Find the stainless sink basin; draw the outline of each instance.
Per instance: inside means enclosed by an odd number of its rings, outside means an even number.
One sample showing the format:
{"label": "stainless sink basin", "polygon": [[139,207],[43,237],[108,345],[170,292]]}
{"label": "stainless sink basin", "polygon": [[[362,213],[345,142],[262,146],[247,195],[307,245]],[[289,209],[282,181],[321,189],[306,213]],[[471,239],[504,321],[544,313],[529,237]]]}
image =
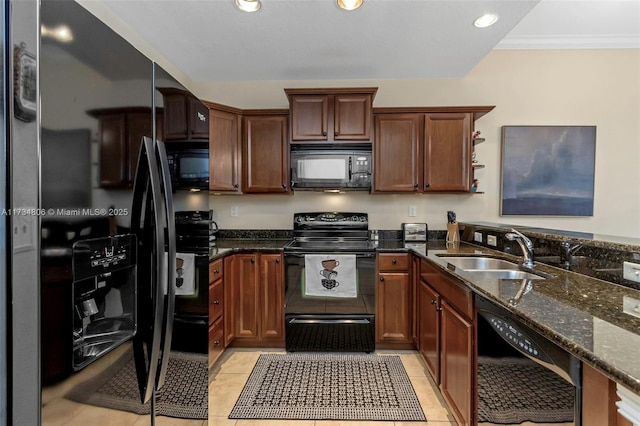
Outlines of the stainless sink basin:
{"label": "stainless sink basin", "polygon": [[506,260],[488,257],[466,256],[441,256],[441,258],[457,269],[467,272],[473,273],[474,276],[480,278],[505,279],[530,279],[535,280],[548,278],[545,276],[521,270],[517,264]]}
{"label": "stainless sink basin", "polygon": [[518,270],[508,270],[467,270],[467,272],[471,272],[474,277],[482,278],[497,279],[520,279],[541,280],[546,279],[545,277],[524,271]]}
{"label": "stainless sink basin", "polygon": [[487,257],[447,257],[442,258],[457,268],[464,270],[518,270],[518,265],[509,261]]}

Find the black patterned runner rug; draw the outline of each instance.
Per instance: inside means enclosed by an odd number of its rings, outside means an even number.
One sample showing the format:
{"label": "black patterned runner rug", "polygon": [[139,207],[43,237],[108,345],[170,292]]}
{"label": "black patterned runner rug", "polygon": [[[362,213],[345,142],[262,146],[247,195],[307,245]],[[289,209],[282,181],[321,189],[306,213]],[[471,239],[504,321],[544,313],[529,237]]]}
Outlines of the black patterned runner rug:
{"label": "black patterned runner rug", "polygon": [[388,356],[349,354],[295,354],[267,354],[261,355],[229,417],[233,419],[356,420],[389,421],[427,421],[399,356]]}
{"label": "black patterned runner rug", "polygon": [[[208,369],[207,354],[202,354],[179,352],[171,352],[168,367],[165,384],[156,394],[156,415],[188,419],[199,419],[206,420],[208,416]],[[141,415],[150,414],[150,403],[141,404],[132,349],[123,355],[104,371],[95,377],[76,386],[64,397],[85,404],[131,412]]]}
{"label": "black patterned runner rug", "polygon": [[489,422],[497,424],[518,424],[526,421],[538,423],[560,423],[573,421],[574,387],[554,373],[526,358],[500,358],[478,357],[478,422]]}

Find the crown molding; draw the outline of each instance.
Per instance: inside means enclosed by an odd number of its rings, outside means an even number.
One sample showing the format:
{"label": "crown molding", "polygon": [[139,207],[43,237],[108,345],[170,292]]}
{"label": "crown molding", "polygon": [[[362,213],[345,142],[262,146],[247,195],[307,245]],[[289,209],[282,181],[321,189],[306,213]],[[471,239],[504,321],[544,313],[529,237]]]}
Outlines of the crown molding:
{"label": "crown molding", "polygon": [[573,35],[569,36],[561,35],[555,35],[551,36],[528,36],[506,37],[493,48],[498,50],[517,49],[640,49],[640,35],[600,35],[596,36],[590,35]]}

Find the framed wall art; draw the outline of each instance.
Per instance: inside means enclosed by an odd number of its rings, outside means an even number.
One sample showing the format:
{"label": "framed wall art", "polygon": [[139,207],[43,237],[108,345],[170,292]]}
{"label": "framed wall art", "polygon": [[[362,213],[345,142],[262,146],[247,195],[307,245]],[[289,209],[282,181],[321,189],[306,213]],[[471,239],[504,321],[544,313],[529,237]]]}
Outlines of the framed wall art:
{"label": "framed wall art", "polygon": [[501,215],[593,216],[596,126],[502,126],[502,137]]}

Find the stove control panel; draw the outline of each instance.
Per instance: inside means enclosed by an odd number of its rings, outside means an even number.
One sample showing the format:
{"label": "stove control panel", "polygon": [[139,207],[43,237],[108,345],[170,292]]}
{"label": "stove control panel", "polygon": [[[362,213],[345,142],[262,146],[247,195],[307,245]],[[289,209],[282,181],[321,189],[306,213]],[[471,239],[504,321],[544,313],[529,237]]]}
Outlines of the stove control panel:
{"label": "stove control panel", "polygon": [[334,224],[342,226],[367,227],[368,225],[368,213],[348,213],[326,212],[324,213],[298,213],[294,214],[294,226],[301,226],[307,225],[312,226],[317,225],[324,226],[330,226]]}

